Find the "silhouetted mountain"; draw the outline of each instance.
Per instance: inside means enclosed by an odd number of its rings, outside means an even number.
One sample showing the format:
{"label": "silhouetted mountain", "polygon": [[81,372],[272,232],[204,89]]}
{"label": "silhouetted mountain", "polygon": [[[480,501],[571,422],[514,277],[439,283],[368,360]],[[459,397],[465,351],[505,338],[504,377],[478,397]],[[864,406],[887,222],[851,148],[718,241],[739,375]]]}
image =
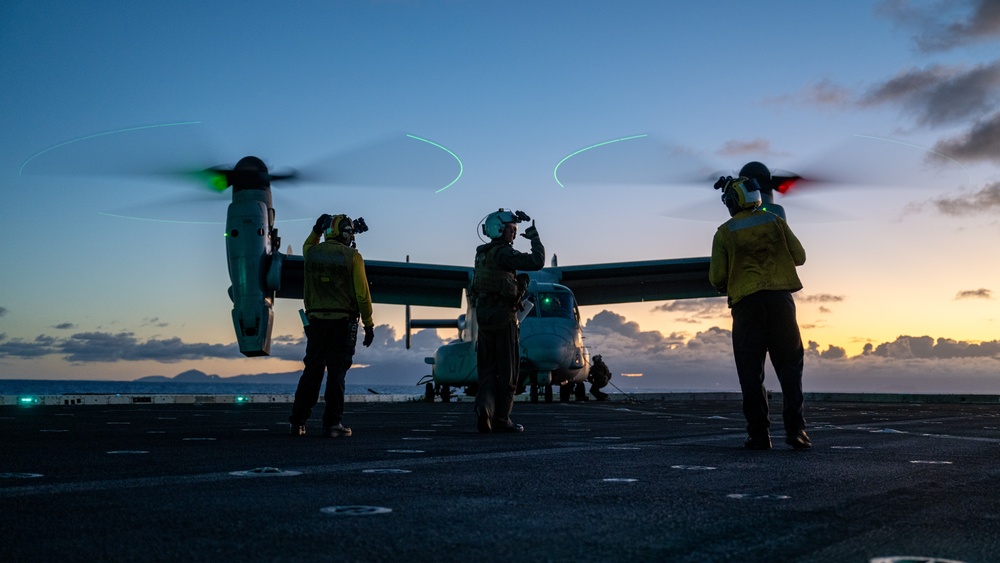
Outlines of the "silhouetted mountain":
{"label": "silhouetted mountain", "polygon": [[168,382],[189,383],[210,382],[217,383],[222,382],[220,376],[213,374],[207,374],[198,370],[189,370],[184,372],[180,373],[173,377],[161,376],[148,376],[137,379],[133,381],[152,382]]}
{"label": "silhouetted mountain", "polygon": [[214,374],[206,374],[198,370],[189,370],[172,377],[156,375],[143,377],[133,380],[139,382],[213,383],[217,384],[221,383],[262,384],[296,384],[301,374],[300,371],[281,373],[247,374],[229,377],[224,377]]}

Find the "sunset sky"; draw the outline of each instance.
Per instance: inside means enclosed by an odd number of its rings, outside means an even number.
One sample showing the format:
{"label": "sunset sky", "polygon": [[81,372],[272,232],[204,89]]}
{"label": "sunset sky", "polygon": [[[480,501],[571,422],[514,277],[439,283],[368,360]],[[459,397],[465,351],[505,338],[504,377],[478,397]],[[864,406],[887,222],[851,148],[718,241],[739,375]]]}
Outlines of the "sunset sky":
{"label": "sunset sky", "polygon": [[[224,376],[300,370],[304,344],[295,301],[277,302],[273,358],[243,359],[234,343],[223,230],[229,195],[200,190],[193,181],[154,173],[232,163],[251,153],[275,168],[301,168],[379,141],[419,136],[454,152],[441,164],[385,159],[384,168],[420,181],[385,187],[316,183],[274,191],[282,248],[298,254],[315,217],[324,212],[363,216],[371,229],[357,240],[365,259],[470,265],[481,218],[502,206],[531,214],[548,252],[564,265],[707,256],[715,228],[728,217],[708,177],[754,160],[820,180],[779,201],[808,254],[796,303],[807,348],[806,390],[1000,393],[1000,220],[1000,4],[992,1],[748,2],[404,0],[329,2],[65,2],[8,0],[0,5],[0,195],[5,240],[0,252],[0,379],[131,379],[195,369]],[[584,308],[586,343],[618,373],[618,386],[736,390],[725,298]],[[376,305],[377,344],[357,354],[349,383],[411,383],[430,370],[422,359],[455,333],[423,331],[412,350],[403,350],[403,307]],[[454,318],[461,310],[416,309],[416,318]],[[642,135],[585,151],[587,146]]]}

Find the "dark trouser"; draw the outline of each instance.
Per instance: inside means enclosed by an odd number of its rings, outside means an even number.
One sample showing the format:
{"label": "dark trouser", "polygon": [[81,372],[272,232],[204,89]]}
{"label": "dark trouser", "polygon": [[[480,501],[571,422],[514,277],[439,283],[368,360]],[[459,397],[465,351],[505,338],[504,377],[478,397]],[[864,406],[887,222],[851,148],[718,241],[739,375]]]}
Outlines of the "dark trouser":
{"label": "dark trouser", "polygon": [[518,342],[519,330],[517,322],[510,322],[496,329],[486,330],[480,327],[478,332],[477,349],[478,389],[475,402],[475,410],[477,414],[484,413],[501,424],[506,425],[511,423],[510,419],[517,382],[519,358]]}
{"label": "dark trouser", "polygon": [[289,419],[292,424],[304,424],[311,414],[313,408],[317,402],[325,371],[329,371],[324,397],[326,403],[323,419],[323,426],[336,426],[342,422],[344,407],[345,377],[348,370],[352,365],[354,350],[349,341],[350,319],[310,319],[309,324],[304,327],[307,339],[306,353],[303,361],[305,365],[297,387],[291,415]]}
{"label": "dark trouser", "polygon": [[761,436],[768,433],[770,424],[766,391],[764,385],[764,368],[765,356],[769,354],[783,393],[783,421],[786,434],[793,434],[804,428],[802,380],[804,357],[804,352],[796,318],[795,303],[789,291],[760,291],[742,299],[732,308],[733,326],[732,338],[736,365],[743,396],[743,409],[747,422],[747,430],[750,436]]}

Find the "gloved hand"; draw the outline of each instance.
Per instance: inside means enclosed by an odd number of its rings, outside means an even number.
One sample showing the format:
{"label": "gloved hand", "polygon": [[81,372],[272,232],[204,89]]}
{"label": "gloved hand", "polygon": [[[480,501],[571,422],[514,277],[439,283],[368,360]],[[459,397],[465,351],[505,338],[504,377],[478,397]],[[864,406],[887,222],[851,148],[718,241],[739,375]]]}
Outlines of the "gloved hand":
{"label": "gloved hand", "polygon": [[534,221],[532,221],[532,225],[525,230],[522,236],[530,240],[534,240],[539,239],[539,235],[537,230],[535,227]]}
{"label": "gloved hand", "polygon": [[332,216],[328,214],[322,214],[317,220],[315,224],[312,229],[314,234],[319,235],[325,230],[325,226],[332,218]]}
{"label": "gloved hand", "polygon": [[363,347],[369,347],[372,343],[374,339],[374,327],[364,327],[364,332]]}

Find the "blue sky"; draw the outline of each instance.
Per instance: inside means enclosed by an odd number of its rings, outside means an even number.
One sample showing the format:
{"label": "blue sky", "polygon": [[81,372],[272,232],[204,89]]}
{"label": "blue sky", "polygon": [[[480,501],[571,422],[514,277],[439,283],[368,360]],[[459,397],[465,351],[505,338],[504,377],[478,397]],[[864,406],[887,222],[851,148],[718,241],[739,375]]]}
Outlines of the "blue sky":
{"label": "blue sky", "polygon": [[[710,184],[693,184],[693,171],[736,169],[751,159],[808,175],[831,174],[839,185],[822,184],[782,202],[809,258],[800,273],[806,288],[796,296],[804,339],[810,343],[806,387],[929,391],[925,374],[947,369],[946,389],[1000,392],[996,374],[1000,277],[991,243],[998,235],[1000,140],[1000,8],[988,1],[766,2],[352,1],[348,2],[104,2],[89,4],[7,1],[0,8],[0,68],[4,77],[0,134],[0,217],[7,236],[0,255],[0,378],[123,379],[195,369],[222,375],[295,371],[303,350],[296,303],[278,301],[275,332],[277,359],[244,359],[234,349],[222,228],[228,193],[215,197],[182,179],[142,172],[232,163],[250,153],[274,166],[301,167],[370,143],[411,134],[439,143],[462,159],[462,175],[452,187],[434,194],[433,178],[454,179],[438,163],[415,166],[418,187],[309,184],[274,194],[282,243],[298,252],[312,222],[286,220],[329,212],[364,216],[371,228],[358,243],[365,258],[468,265],[473,257],[478,220],[497,207],[523,209],[535,218],[544,243],[563,265],[708,255],[714,228],[727,217]],[[730,321],[722,299],[586,308],[588,344],[619,373],[641,373],[646,386],[736,388],[727,341]],[[419,350],[402,350],[403,308],[378,306],[379,345],[359,353],[353,381],[414,380],[427,371],[423,359],[447,333],[421,335]],[[566,187],[557,185],[552,170],[565,156],[595,143],[640,134],[650,137],[568,160]],[[448,319],[462,311],[427,309],[419,316]],[[678,148],[660,162],[651,148]],[[597,173],[588,184],[571,167]],[[411,169],[387,158],[386,168]],[[112,215],[152,216],[157,222]],[[653,177],[668,183],[635,184]]]}

